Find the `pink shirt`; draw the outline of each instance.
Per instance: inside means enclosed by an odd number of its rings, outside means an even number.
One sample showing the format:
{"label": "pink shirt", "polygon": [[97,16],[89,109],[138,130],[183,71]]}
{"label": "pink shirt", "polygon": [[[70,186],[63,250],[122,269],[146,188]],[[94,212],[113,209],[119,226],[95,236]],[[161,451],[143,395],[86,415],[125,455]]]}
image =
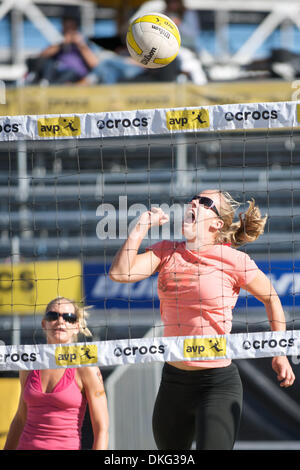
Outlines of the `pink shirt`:
{"label": "pink shirt", "polygon": [[[245,253],[224,245],[212,245],[200,252],[187,250],[184,242],[161,241],[147,248],[160,258],[158,282],[158,294],[160,301],[161,316],[164,324],[164,336],[195,336],[228,334],[232,327],[232,311],[236,303],[241,287],[245,286],[255,278],[258,272],[258,268],[252,259]],[[184,364],[201,367],[220,367],[229,365],[231,361],[226,359],[215,359],[217,360],[186,361]]]}
{"label": "pink shirt", "polygon": [[17,450],[80,450],[81,444],[81,430],[86,408],[86,399],[81,392],[75,378],[75,369],[67,368],[63,376],[54,388],[51,393],[43,393],[41,384],[40,371],[31,371],[28,375],[25,386],[23,398],[27,406],[27,419],[19,443]]}

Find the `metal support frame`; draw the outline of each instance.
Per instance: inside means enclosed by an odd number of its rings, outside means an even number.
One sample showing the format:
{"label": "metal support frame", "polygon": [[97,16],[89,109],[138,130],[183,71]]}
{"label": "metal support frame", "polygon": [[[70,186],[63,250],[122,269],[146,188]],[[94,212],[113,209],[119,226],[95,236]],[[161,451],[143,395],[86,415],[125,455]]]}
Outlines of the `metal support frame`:
{"label": "metal support frame", "polygon": [[[222,35],[219,30],[220,21],[216,21],[216,28],[217,48],[218,52],[223,51],[223,56],[225,61],[241,65],[245,64],[253,59],[255,53],[259,48],[278,26],[283,25],[286,31],[287,23],[295,25],[300,30],[300,5],[298,0],[288,0],[284,2],[277,0],[248,0],[246,3],[239,0],[184,0],[187,8],[201,11],[214,11],[216,15],[225,14],[221,23],[222,29]],[[226,22],[228,28],[228,19],[226,17],[230,11],[267,13],[267,15],[244,44],[242,44],[237,52],[231,57],[228,56],[228,44],[226,41]]]}
{"label": "metal support frame", "polygon": [[22,0],[22,2],[15,0],[4,0],[0,8],[0,20],[5,16],[12,10],[16,10],[22,13],[22,15],[27,16],[28,18],[44,36],[48,39],[50,43],[55,43],[62,39],[61,34],[53,27],[51,23],[47,18],[37,6],[33,0]]}

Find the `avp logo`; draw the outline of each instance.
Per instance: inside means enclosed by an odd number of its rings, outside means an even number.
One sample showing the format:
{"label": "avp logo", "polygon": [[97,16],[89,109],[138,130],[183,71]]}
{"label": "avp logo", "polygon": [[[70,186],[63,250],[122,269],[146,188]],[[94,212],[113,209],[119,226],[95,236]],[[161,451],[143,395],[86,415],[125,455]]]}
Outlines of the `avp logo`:
{"label": "avp logo", "polygon": [[190,130],[204,128],[208,128],[210,125],[209,117],[209,113],[208,109],[201,108],[203,109],[189,109],[178,111],[167,111],[166,116],[167,128],[170,130]]}
{"label": "avp logo", "polygon": [[38,119],[38,135],[41,137],[66,137],[79,136],[81,133],[80,117],[76,116],[72,116],[70,117],[60,117],[42,118]]}
{"label": "avp logo", "polygon": [[184,357],[188,358],[211,357],[224,357],[226,354],[226,337],[221,337],[217,338],[211,337],[213,338],[200,338],[184,339]]}
{"label": "avp logo", "polygon": [[98,359],[98,350],[97,345],[93,344],[86,344],[88,345],[64,346],[58,346],[55,351],[55,356],[57,366],[80,365],[84,365],[97,363]]}

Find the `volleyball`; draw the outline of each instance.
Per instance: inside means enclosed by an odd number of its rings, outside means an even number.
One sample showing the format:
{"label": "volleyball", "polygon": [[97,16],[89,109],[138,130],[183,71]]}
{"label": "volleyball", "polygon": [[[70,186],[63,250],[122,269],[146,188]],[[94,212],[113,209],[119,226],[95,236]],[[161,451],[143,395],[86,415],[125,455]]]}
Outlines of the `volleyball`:
{"label": "volleyball", "polygon": [[129,27],[126,38],[127,47],[130,54],[134,60],[148,68],[160,68],[168,65],[175,59],[179,51],[181,40],[179,31],[176,25],[168,16],[159,13],[149,13],[133,20]]}

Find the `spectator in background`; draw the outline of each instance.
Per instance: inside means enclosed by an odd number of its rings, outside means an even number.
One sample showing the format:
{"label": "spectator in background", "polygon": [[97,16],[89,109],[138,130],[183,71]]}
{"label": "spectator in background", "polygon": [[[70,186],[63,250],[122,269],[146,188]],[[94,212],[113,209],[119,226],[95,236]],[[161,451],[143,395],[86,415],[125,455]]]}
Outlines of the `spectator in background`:
{"label": "spectator in background", "polygon": [[129,54],[124,39],[120,37],[120,44],[114,51],[110,51],[102,49],[99,54],[97,64],[80,82],[81,85],[108,84],[113,84],[125,82],[135,81],[142,78],[142,76],[146,74],[146,69],[133,60]]}
{"label": "spectator in background", "polygon": [[45,83],[54,84],[75,83],[81,80],[97,65],[99,60],[92,47],[89,43],[85,41],[79,30],[79,23],[76,17],[65,17],[63,20],[63,35],[64,39],[61,44],[51,45],[43,51],[36,62],[34,69],[35,75],[35,80],[39,81],[43,80]]}
{"label": "spectator in background", "polygon": [[198,44],[198,40],[200,32],[200,27],[197,12],[187,9],[184,4],[183,0],[166,0],[164,10],[163,8],[163,13],[170,17],[175,23],[180,31],[182,47],[188,48],[194,51],[197,51],[199,47]]}

